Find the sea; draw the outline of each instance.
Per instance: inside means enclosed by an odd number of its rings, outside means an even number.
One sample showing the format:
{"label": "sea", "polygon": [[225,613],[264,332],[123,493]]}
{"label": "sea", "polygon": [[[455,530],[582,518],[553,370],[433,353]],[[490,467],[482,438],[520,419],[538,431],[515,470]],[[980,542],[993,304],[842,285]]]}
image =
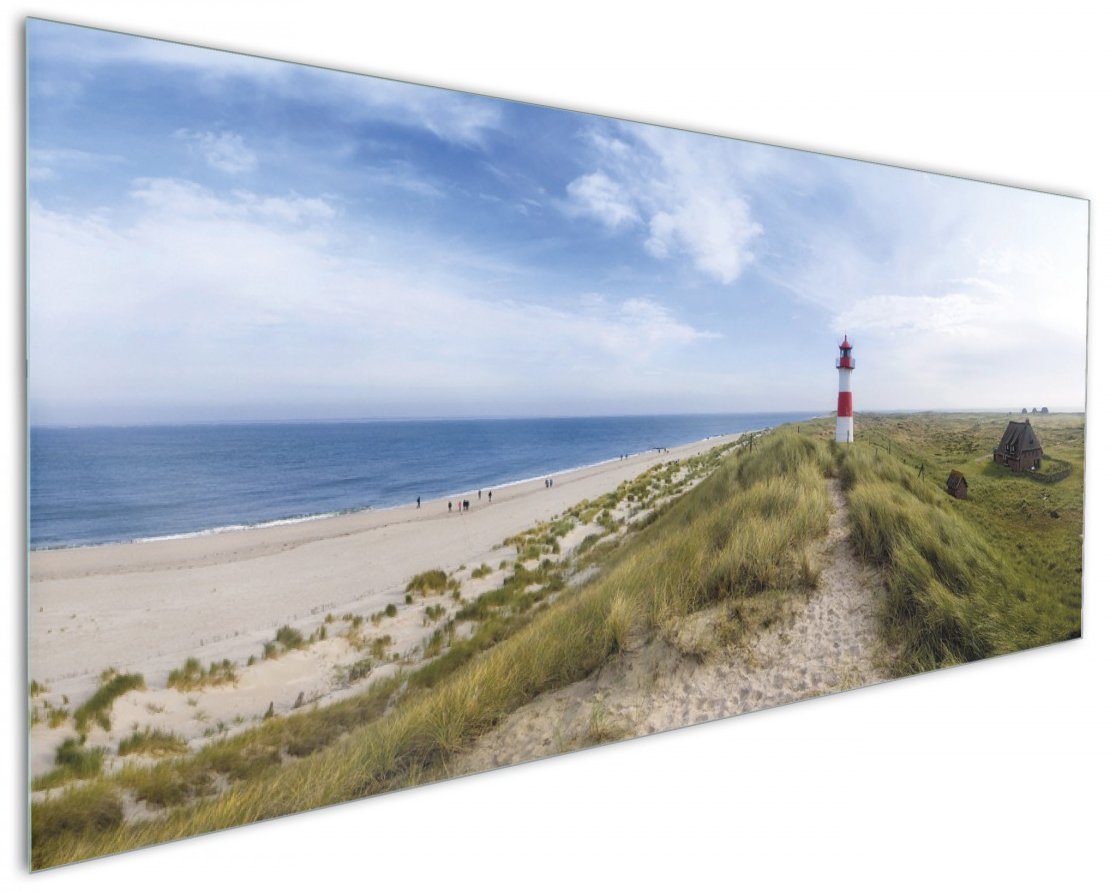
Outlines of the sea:
{"label": "sea", "polygon": [[457,494],[538,478],[661,447],[670,447],[724,434],[758,430],[812,417],[812,412],[513,419],[381,420],[324,422],[229,423],[120,427],[31,427],[29,515],[30,548],[39,549],[185,536],[256,525],[282,523],[362,509],[379,509],[414,503],[419,495],[425,504]]}

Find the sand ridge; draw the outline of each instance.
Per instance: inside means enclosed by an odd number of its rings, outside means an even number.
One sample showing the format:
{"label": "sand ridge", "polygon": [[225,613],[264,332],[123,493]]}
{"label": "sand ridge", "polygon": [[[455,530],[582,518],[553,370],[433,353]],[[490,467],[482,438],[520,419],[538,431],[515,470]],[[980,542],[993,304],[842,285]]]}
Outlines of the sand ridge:
{"label": "sand ridge", "polygon": [[[850,544],[846,499],[835,480],[828,482],[833,509],[829,532],[821,548],[822,573],[817,587],[810,597],[791,604],[784,620],[754,634],[741,648],[720,651],[705,659],[684,652],[661,635],[621,654],[585,680],[540,696],[511,715],[455,761],[451,773],[468,773],[539,758],[593,744],[663,731],[780,705],[815,696],[885,681],[892,656],[879,634],[877,611],[884,593],[879,573],[858,559]],[[712,610],[688,619],[690,628],[711,617]]]}

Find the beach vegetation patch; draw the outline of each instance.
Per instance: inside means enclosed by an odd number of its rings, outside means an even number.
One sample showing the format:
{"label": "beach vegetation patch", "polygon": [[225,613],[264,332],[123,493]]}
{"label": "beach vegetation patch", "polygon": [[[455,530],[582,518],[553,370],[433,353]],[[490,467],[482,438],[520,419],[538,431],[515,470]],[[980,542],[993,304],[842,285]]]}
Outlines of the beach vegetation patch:
{"label": "beach vegetation patch", "polygon": [[277,630],[274,641],[279,645],[286,650],[298,649],[305,645],[305,640],[303,634],[298,630],[288,625],[284,625]]}
{"label": "beach vegetation patch", "polygon": [[191,657],[186,659],[182,667],[170,671],[166,685],[180,691],[190,691],[212,686],[232,684],[239,680],[235,665],[228,659],[211,663],[206,669],[197,658]]}
{"label": "beach vegetation patch", "polygon": [[36,846],[48,846],[57,839],[68,837],[80,837],[107,832],[120,826],[123,821],[123,807],[118,788],[108,783],[94,783],[75,787],[62,796],[35,803],[31,811],[31,834]]}
{"label": "beach vegetation patch", "polygon": [[405,591],[410,594],[425,596],[432,594],[444,593],[450,589],[457,589],[459,585],[458,581],[452,578],[443,570],[437,569],[422,572],[414,576],[407,585]]}
{"label": "beach vegetation patch", "polygon": [[31,788],[35,790],[44,790],[64,785],[76,780],[83,780],[100,775],[107,750],[101,747],[85,747],[85,736],[77,737],[69,737],[62,741],[55,750],[54,769],[35,778]]}
{"label": "beach vegetation patch", "polygon": [[132,690],[145,690],[145,682],[142,675],[137,673],[121,674],[110,668],[101,674],[101,685],[89,699],[74,711],[75,728],[82,733],[86,732],[90,722],[94,721],[105,730],[111,730],[110,711],[116,699]]}
{"label": "beach vegetation patch", "polygon": [[188,746],[184,739],[174,733],[163,730],[148,727],[141,730],[136,730],[129,736],[120,741],[118,748],[118,755],[122,757],[130,755],[142,755],[154,757],[161,757],[180,754],[188,751]]}
{"label": "beach vegetation patch", "polygon": [[[306,647],[311,641],[306,639],[300,631],[289,625],[283,625],[276,631],[274,639],[264,644],[263,659],[275,659],[288,652]],[[358,617],[360,625],[363,617]],[[352,621],[352,626],[356,625]]]}
{"label": "beach vegetation patch", "polygon": [[69,717],[69,710],[62,706],[48,706],[46,712],[46,721],[49,727],[53,729],[61,726]]}

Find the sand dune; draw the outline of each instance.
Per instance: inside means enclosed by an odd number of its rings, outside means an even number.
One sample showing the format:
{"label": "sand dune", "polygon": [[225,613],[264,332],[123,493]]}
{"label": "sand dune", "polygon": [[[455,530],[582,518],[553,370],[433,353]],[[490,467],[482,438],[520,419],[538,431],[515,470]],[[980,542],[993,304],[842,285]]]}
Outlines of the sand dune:
{"label": "sand dune", "polygon": [[[469,773],[548,756],[594,744],[679,728],[884,681],[894,655],[879,637],[877,610],[883,593],[879,572],[860,561],[850,546],[846,499],[835,481],[828,482],[833,508],[829,533],[822,547],[820,583],[809,598],[796,598],[786,605],[787,615],[738,648],[721,649],[705,659],[659,636],[625,652],[582,681],[541,695],[511,715],[456,760],[452,773]],[[688,617],[678,637],[689,641],[706,633],[715,612],[711,610]]]}
{"label": "sand dune", "polygon": [[[446,499],[423,506],[360,512],[290,524],[230,531],[186,538],[34,552],[30,561],[30,635],[31,677],[78,702],[95,688],[98,674],[107,666],[143,673],[152,687],[164,684],[166,673],[191,655],[206,661],[228,658],[238,662],[259,651],[278,626],[288,623],[306,630],[318,625],[323,613],[374,612],[397,598],[409,578],[421,571],[500,559],[512,553],[500,545],[505,538],[557,514],[581,500],[599,496],[665,458],[652,452],[559,475],[552,489],[539,480],[495,488],[492,503],[468,492],[472,507],[465,515],[447,511]],[[671,449],[666,459],[681,459],[709,449],[729,438],[719,437]]]}

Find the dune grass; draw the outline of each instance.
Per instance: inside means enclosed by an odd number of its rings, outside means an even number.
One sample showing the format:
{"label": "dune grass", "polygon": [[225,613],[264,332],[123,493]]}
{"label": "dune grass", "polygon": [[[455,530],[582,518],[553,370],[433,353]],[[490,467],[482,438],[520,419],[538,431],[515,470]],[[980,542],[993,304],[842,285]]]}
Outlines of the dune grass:
{"label": "dune grass", "polygon": [[[304,648],[310,643],[298,629],[288,625],[283,625],[276,631],[274,639],[265,643],[262,656],[265,660],[275,659],[288,652]],[[356,626],[363,621],[363,617],[358,617]],[[325,629],[326,625],[322,625],[320,629]]]}
{"label": "dune grass", "polygon": [[[416,784],[447,775],[453,756],[534,696],[583,678],[634,641],[676,627],[685,615],[716,604],[735,635],[773,620],[784,597],[817,584],[808,547],[827,530],[829,507],[824,478],[838,473],[848,496],[853,540],[860,554],[883,568],[889,594],[881,608],[884,631],[899,645],[903,672],[918,671],[1075,636],[1079,633],[1083,456],[1083,420],[1057,416],[1035,422],[1047,450],[1070,470],[1062,479],[1010,474],[988,460],[1005,419],[976,416],[860,416],[861,439],[849,449],[832,445],[828,419],[759,437],[751,451],[702,457],[712,464],[662,466],[515,539],[520,562],[501,586],[465,605],[440,629],[440,654],[411,673],[373,683],[365,695],[275,719],[187,755],[93,779],[33,806],[33,864],[42,867],[242,824]],[[601,572],[578,589],[567,589],[549,539],[560,522],[592,523],[626,505],[654,518],[624,537],[586,538],[575,557],[598,564]],[[124,824],[119,805],[124,791],[165,810],[162,819]],[[952,467],[962,469],[971,483],[970,499],[958,502],[945,494],[943,481]],[[445,572],[417,576],[408,593],[446,590]],[[682,496],[683,480],[716,465],[716,471]],[[473,633],[446,648],[460,622],[473,623]],[[609,736],[601,710],[593,735]]]}
{"label": "dune grass", "polygon": [[114,701],[129,691],[146,689],[142,674],[121,674],[112,669],[108,669],[101,675],[101,685],[89,699],[74,711],[73,716],[76,729],[82,733],[86,732],[90,722],[94,721],[107,731],[111,729],[110,713]]}
{"label": "dune grass", "polygon": [[213,662],[206,669],[194,656],[186,659],[181,668],[170,671],[167,681],[168,686],[184,692],[217,685],[232,684],[239,680],[235,666],[228,660]]}
{"label": "dune grass", "polygon": [[[295,760],[264,765],[241,775],[220,771],[231,786],[216,798],[193,800],[187,795],[161,819],[72,832],[67,824],[40,820],[32,858],[38,868],[344,801],[445,776],[452,757],[511,712],[539,694],[574,682],[596,669],[637,636],[655,633],[689,612],[720,602],[762,596],[805,583],[805,547],[827,529],[829,506],[823,475],[829,471],[832,455],[810,439],[789,431],[762,438],[752,454],[715,456],[720,465],[707,479],[669,504],[653,524],[613,546],[603,557],[601,572],[582,587],[551,602],[517,611],[532,583],[515,587],[473,608],[482,630],[508,623],[492,643],[453,666],[444,665],[422,685],[415,674],[390,712],[360,715],[344,731]],[[301,719],[318,722],[317,735],[331,734],[337,704],[283,720],[275,720],[157,769],[174,772],[185,785],[200,764],[217,773],[213,752],[250,760],[244,753],[289,750],[289,742],[314,737],[292,723]],[[137,788],[139,779],[153,786],[153,772],[114,776],[114,782]]]}
{"label": "dune grass", "polygon": [[78,780],[83,780],[95,777],[101,773],[106,750],[101,747],[86,747],[84,735],[77,737],[67,737],[55,750],[55,768],[50,771],[35,778],[31,788],[35,790],[51,789]]}
{"label": "dune grass", "polygon": [[135,731],[128,737],[121,740],[118,746],[118,755],[122,757],[130,755],[142,755],[156,757],[162,757],[168,755],[176,755],[188,752],[188,745],[180,736],[167,731],[148,727],[144,729]]}
{"label": "dune grass", "polygon": [[[951,415],[865,416],[861,424],[869,438],[839,451],[840,474],[848,495],[852,534],[859,553],[884,568],[889,595],[882,607],[885,632],[902,648],[901,672],[922,671],[1072,638],[1080,634],[1083,432],[1083,416],[1053,416],[1035,421],[1045,449],[1065,454],[1070,473],[1047,482],[1042,475],[1018,475],[990,461],[990,453],[1005,426],[1005,417]],[[957,501],[946,494],[944,481],[951,467],[963,470],[969,481],[969,499]]]}

